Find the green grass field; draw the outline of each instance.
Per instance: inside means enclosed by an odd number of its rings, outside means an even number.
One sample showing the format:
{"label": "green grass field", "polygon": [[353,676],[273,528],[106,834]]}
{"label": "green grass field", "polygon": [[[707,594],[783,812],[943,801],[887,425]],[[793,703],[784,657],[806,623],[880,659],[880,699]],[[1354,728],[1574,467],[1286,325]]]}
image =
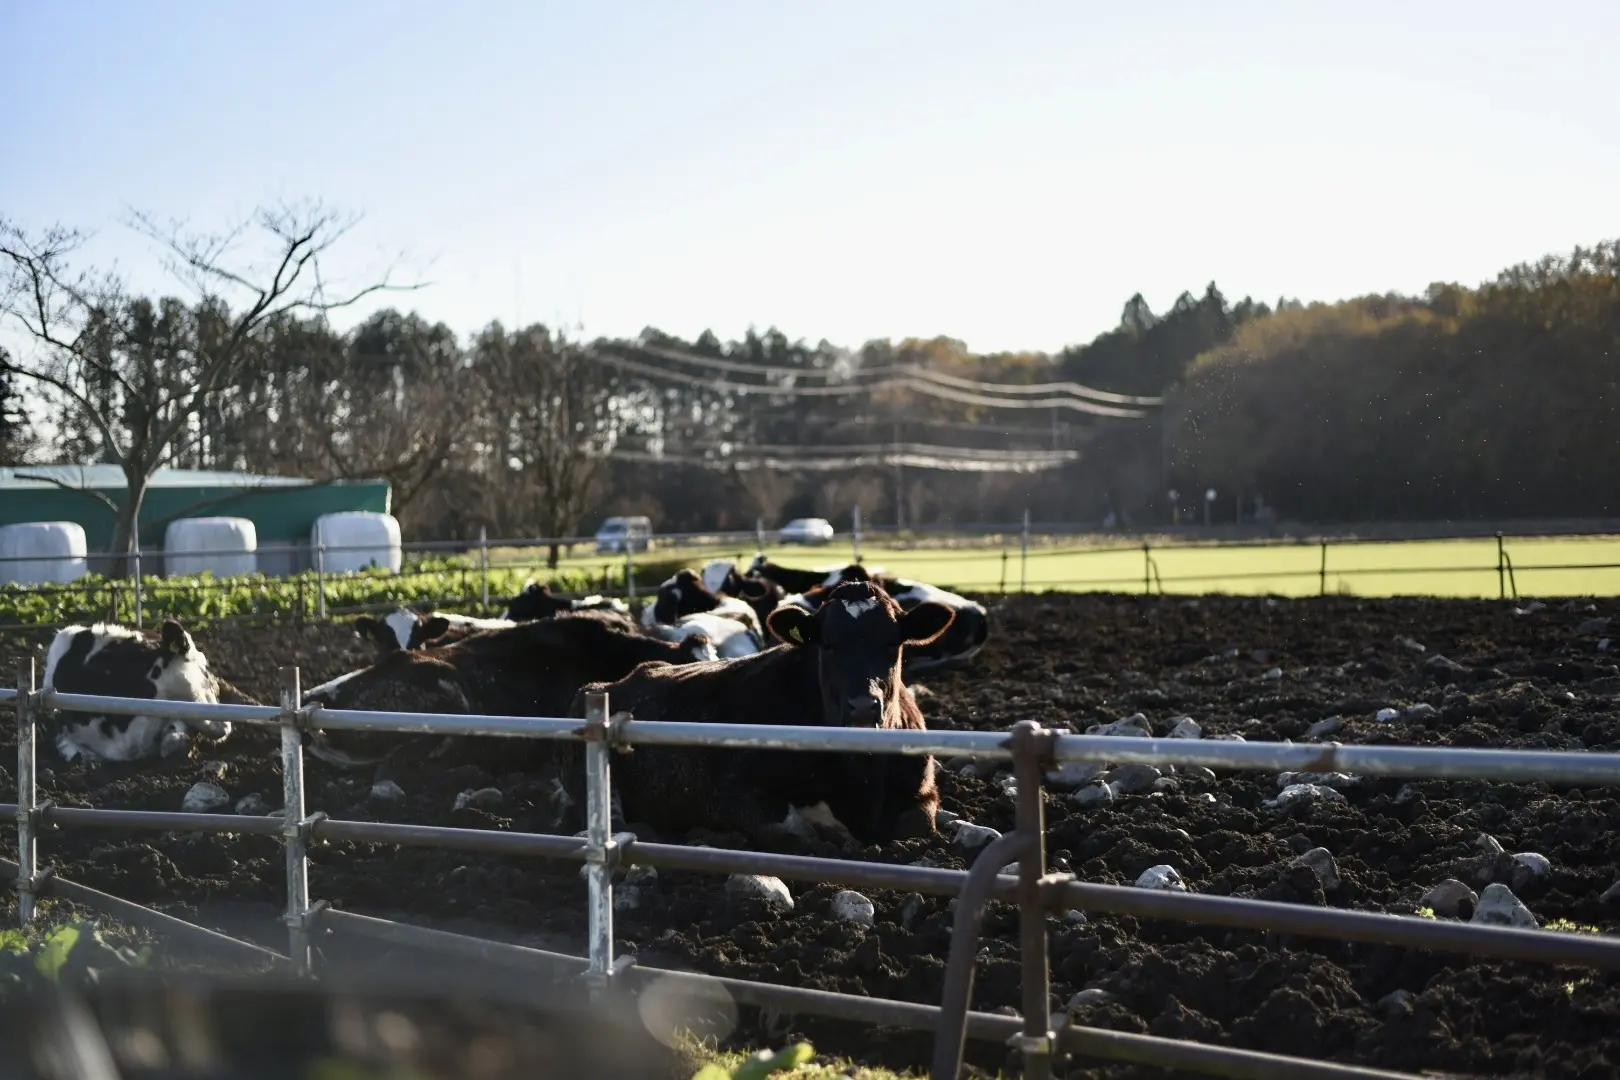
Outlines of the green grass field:
{"label": "green grass field", "polygon": [[[963,549],[863,547],[863,562],[891,573],[973,592],[1017,591],[1025,580],[1029,590],[1143,592],[1146,563],[1142,550],[1075,546],[1033,547],[1024,566],[1015,540],[1009,547]],[[1482,539],[1328,545],[1324,588],[1330,595],[1496,597],[1499,593],[1496,540]],[[1322,549],[1314,544],[1257,547],[1184,546],[1152,549],[1151,558],[1164,592],[1310,596],[1323,591]],[[1620,536],[1506,540],[1519,596],[1620,595]],[[769,547],[768,556],[784,565],[809,568],[840,564],[852,556],[848,544],[836,543],[819,548]],[[695,566],[716,555],[735,556],[743,551],[672,547],[637,556],[638,563],[685,559]],[[565,567],[595,570],[610,567],[622,574],[622,558],[581,554],[563,561]],[[507,559],[531,561],[536,553],[504,552]]]}

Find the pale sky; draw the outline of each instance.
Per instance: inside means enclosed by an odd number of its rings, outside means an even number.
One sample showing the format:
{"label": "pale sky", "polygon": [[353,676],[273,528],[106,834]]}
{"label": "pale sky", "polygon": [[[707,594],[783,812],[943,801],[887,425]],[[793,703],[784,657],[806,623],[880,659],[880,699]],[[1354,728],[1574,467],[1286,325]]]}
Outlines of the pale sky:
{"label": "pale sky", "polygon": [[978,350],[1057,349],[1115,325],[1124,300],[1140,290],[1156,310],[1214,278],[1229,297],[1326,299],[1492,277],[1504,265],[1620,235],[1620,86],[1614,78],[1620,3],[1454,2],[944,2],[940,0],[447,3],[289,0],[273,4],[91,0],[0,0],[0,213],[33,227],[59,221],[99,230],[93,256],[118,261],[144,290],[164,288],[139,240],[117,224],[129,206],[221,226],[268,200],[314,196],[366,215],[330,272],[376,269],[397,251],[432,287],[397,302],[466,333],[494,318],[584,325],[586,334],[633,335],[649,324],[690,338],[708,326],[726,338],[775,324],[791,336],[855,346],[869,338],[951,334]]}

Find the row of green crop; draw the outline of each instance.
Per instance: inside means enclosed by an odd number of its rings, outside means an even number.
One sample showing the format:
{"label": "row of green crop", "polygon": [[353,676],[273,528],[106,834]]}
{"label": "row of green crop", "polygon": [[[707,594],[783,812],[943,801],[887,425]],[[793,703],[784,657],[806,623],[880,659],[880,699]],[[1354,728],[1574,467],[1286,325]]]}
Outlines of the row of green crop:
{"label": "row of green crop", "polygon": [[[556,592],[623,594],[622,569],[600,574],[582,570],[537,571],[527,567],[493,566],[484,571],[473,559],[451,558],[408,564],[400,574],[378,569],[321,577],[312,571],[284,578],[258,574],[219,579],[208,574],[185,578],[144,577],[139,592],[140,611],[147,624],[170,617],[193,623],[236,618],[316,618],[323,603],[327,613],[340,613],[391,605],[477,607],[487,589],[491,608],[497,612],[531,580],[548,581]],[[134,621],[138,594],[133,581],[91,576],[68,585],[7,586],[0,590],[0,626],[58,625],[94,620]],[[673,564],[649,562],[636,565],[637,591],[654,587],[673,571]]]}

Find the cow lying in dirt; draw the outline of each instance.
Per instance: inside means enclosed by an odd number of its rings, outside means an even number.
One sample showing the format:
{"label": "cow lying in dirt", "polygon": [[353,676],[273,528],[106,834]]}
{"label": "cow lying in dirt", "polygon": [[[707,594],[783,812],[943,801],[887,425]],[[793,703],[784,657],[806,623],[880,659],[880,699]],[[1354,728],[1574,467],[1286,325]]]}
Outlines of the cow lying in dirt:
{"label": "cow lying in dirt", "polygon": [[[56,635],[47,653],[42,688],[67,693],[170,701],[252,703],[211,671],[207,659],[180,622],[170,619],[164,622],[155,638],[138,630],[113,624],[66,627]],[[225,740],[232,730],[229,722],[205,720],[190,722],[143,715],[117,716],[62,711],[44,719],[41,726],[65,760],[135,761],[186,753],[194,735],[216,742]]]}
{"label": "cow lying in dirt", "polygon": [[[585,685],[571,707],[573,716],[584,716],[585,694],[604,691],[614,714],[628,713],[634,720],[923,730],[925,721],[902,681],[902,651],[927,645],[948,630],[956,614],[948,606],[923,602],[907,612],[871,582],[840,584],[814,614],[792,606],[778,608],[770,617],[770,630],[786,644],[726,663],[684,666],[645,664],[617,681]],[[784,829],[804,834],[813,824],[845,830],[863,845],[932,832],[938,801],[932,758],[915,756],[648,746],[613,760],[614,782],[626,820],[645,822],[666,835],[701,827],[765,838]],[[562,774],[571,787],[580,775],[576,747]]]}

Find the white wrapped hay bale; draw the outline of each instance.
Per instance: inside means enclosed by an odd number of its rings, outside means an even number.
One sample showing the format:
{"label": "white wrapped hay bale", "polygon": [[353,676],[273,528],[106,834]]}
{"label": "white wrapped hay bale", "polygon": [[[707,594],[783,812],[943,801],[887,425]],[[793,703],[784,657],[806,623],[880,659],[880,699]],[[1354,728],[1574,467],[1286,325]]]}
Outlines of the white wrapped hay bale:
{"label": "white wrapped hay bale", "polygon": [[315,545],[325,544],[324,567],[329,574],[364,570],[374,566],[398,573],[402,567],[401,531],[397,519],[388,514],[362,511],[347,511],[322,515],[317,520],[311,534],[312,551]]}
{"label": "white wrapped hay bale", "polygon": [[217,579],[253,574],[257,569],[257,536],[254,521],[245,518],[219,516],[178,519],[167,526],[164,546],[165,570],[168,576],[190,576],[210,571]]}
{"label": "white wrapped hay bale", "polygon": [[86,534],[82,526],[72,521],[31,522],[0,526],[0,582],[25,585],[73,582],[88,573]]}

